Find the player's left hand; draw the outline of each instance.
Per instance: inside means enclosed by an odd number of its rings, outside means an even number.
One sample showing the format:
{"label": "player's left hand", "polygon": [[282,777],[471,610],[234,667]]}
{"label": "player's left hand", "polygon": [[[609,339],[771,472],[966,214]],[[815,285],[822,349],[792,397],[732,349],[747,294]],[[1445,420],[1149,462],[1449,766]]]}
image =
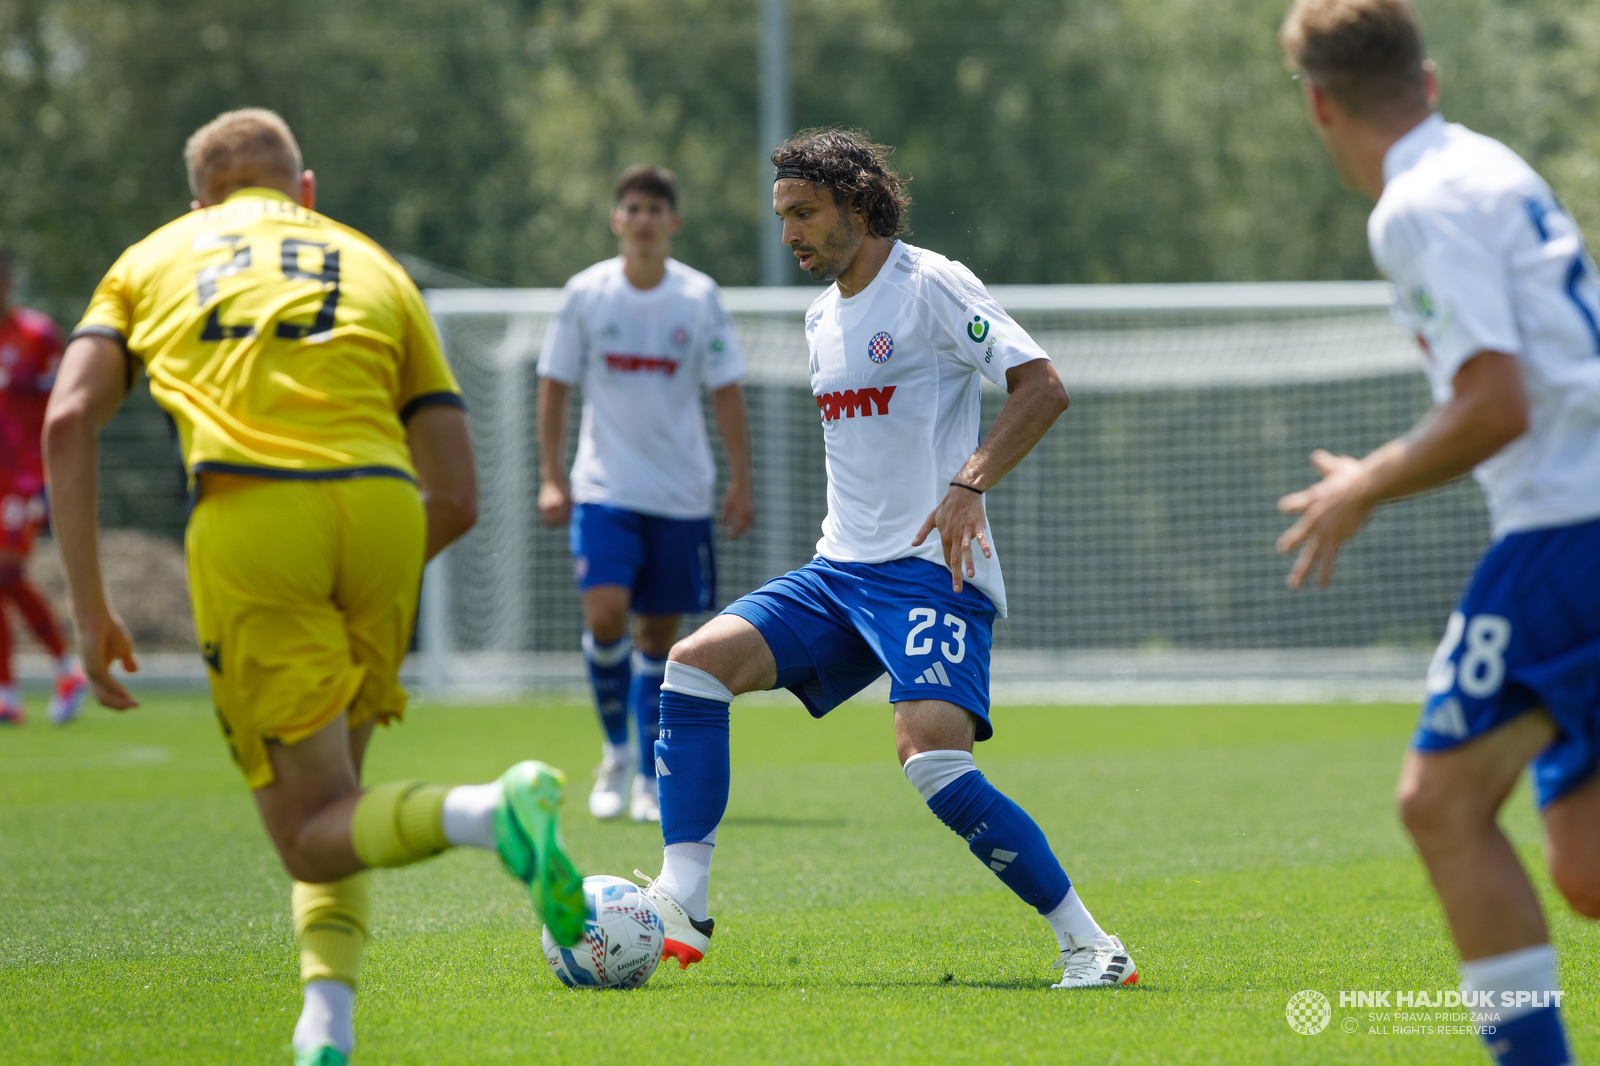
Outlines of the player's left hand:
{"label": "player's left hand", "polygon": [[722,521],[726,537],[731,540],[739,538],[751,528],[755,519],[755,510],[751,485],[740,483],[730,483],[725,494],[722,509]]}
{"label": "player's left hand", "polygon": [[992,558],[992,550],[987,540],[985,513],[981,495],[967,489],[952,486],[936,509],[928,515],[911,545],[919,547],[934,528],[938,528],[946,561],[952,575],[953,590],[959,594],[963,586],[963,573],[968,579],[976,575],[971,544],[976,539],[985,558]]}
{"label": "player's left hand", "polygon": [[1325,588],[1330,584],[1340,546],[1362,528],[1376,503],[1361,461],[1350,456],[1338,456],[1318,448],[1311,455],[1312,464],[1323,474],[1323,480],[1303,490],[1283,496],[1277,506],[1281,513],[1302,515],[1299,519],[1277,539],[1276,548],[1282,554],[1300,547],[1300,552],[1287,578],[1290,589],[1299,589],[1312,570],[1318,568],[1318,586]]}

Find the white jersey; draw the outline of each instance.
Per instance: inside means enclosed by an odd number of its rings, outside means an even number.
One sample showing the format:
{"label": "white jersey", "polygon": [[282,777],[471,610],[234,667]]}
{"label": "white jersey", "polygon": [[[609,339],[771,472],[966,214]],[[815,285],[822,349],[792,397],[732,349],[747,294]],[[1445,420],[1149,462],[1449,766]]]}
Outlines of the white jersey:
{"label": "white jersey", "polygon": [[1580,231],[1539,175],[1505,145],[1433,115],[1395,143],[1384,158],[1385,189],[1368,222],[1373,259],[1395,285],[1395,317],[1419,338],[1435,403],[1444,403],[1453,397],[1453,379],[1463,363],[1479,351],[1492,350],[1517,356],[1529,403],[1529,430],[1474,470],[1487,499],[1494,535],[1574,523],[1600,516],[1600,282]]}
{"label": "white jersey", "polygon": [[716,390],[743,380],[746,370],[730,318],[722,306],[715,282],[706,275],[669,258],[664,279],[650,290],[638,290],[626,279],[621,257],[598,263],[568,280],[564,305],[548,329],[538,366],[539,376],[582,388],[583,402],[578,448],[571,476],[574,502],[603,504],[652,515],[682,519],[710,517],[715,470],[700,401],[700,389]]}
{"label": "white jersey", "polygon": [[[948,485],[979,445],[981,375],[1004,388],[1007,369],[1047,356],[1005,312],[968,269],[937,254],[897,242],[873,281],[854,297],[844,298],[833,285],[808,310],[805,327],[810,353],[810,381],[820,411],[826,450],[828,510],[816,552],[829,560],[874,563],[916,556],[945,564],[937,530],[918,548],[911,544],[922,523],[949,491]],[[998,556],[986,560],[974,543],[975,584],[1005,616],[1006,600]]]}

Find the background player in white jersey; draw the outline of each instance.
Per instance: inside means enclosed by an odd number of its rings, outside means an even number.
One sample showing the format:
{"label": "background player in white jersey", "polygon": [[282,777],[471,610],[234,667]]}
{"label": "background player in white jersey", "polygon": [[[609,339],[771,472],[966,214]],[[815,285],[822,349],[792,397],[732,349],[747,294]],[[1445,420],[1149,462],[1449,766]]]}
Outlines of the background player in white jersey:
{"label": "background player in white jersey", "polygon": [[[899,758],[909,779],[932,809],[1009,888],[1044,915],[1058,938],[1063,987],[1133,984],[1138,975],[1122,944],[1095,924],[1034,820],[990,784],[974,765],[973,744],[991,737],[988,678],[992,620],[1005,614],[1005,591],[985,515],[983,495],[1026,455],[1067,407],[1068,396],[1048,358],[963,265],[903,243],[904,182],[887,165],[888,150],[851,131],[817,130],[801,133],[775,151],[774,205],[801,266],[818,280],[835,282],[814,302],[806,318],[811,380],[825,439],[829,508],[815,560],[742,598],[672,650],[661,701],[662,729],[656,746],[665,852],[662,875],[648,889],[667,921],[667,952],[685,966],[704,958],[713,928],[706,900],[712,849],[729,791],[729,704],[738,693],[784,687],[818,718],[888,671]],[[980,445],[980,390],[983,377],[1009,390],[1009,400]]]}
{"label": "background player in white jersey", "polygon": [[1471,578],[1427,675],[1427,698],[1398,786],[1401,815],[1427,866],[1461,956],[1463,991],[1498,1017],[1486,1041],[1502,1064],[1568,1063],[1552,950],[1537,895],[1497,821],[1497,812],[1529,764],[1545,824],[1552,879],[1578,913],[1600,919],[1600,581],[1600,290],[1581,234],[1542,179],[1510,149],[1434,114],[1438,85],[1414,14],[1404,0],[1299,0],[1282,29],[1283,50],[1300,75],[1315,124],[1346,183],[1378,199],[1368,224],[1372,255],[1396,288],[1396,317],[1417,335],[1437,406],[1418,428],[1361,459],[1314,452],[1322,482],[1283,498],[1281,509],[1303,515],[1279,540],[1280,551],[1301,550],[1288,579],[1295,588],[1315,572],[1325,586],[1342,542],[1356,533],[1377,503],[1423,491],[1473,470],[1487,498],[1494,540]]}
{"label": "background player in white jersey", "polygon": [[[674,176],[661,167],[637,166],[625,171],[616,184],[611,224],[620,244],[619,254],[570,278],[562,310],[549,329],[539,364],[540,514],[546,525],[570,524],[570,541],[585,619],[583,647],[606,742],[589,807],[596,818],[618,818],[626,807],[635,821],[659,820],[653,752],[663,671],[682,614],[709,610],[715,602],[715,567],[711,520],[715,469],[701,409],[700,389],[709,390],[730,470],[721,514],[728,537],[740,537],[754,521],[748,424],[741,386],[745,368],[733,328],[711,278],[670,258],[671,242],[680,225]],[[584,393],[579,442],[570,485],[563,469],[570,389],[576,384]],[[629,743],[629,718],[636,722],[637,746]],[[634,623],[631,649],[626,628],[631,609]]]}

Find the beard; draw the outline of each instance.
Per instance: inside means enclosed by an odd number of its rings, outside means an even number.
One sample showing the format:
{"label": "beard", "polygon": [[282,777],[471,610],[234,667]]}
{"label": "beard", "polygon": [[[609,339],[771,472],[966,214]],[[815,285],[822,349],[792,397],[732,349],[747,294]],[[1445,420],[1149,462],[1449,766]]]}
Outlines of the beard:
{"label": "beard", "polygon": [[827,283],[834,281],[852,265],[863,238],[853,232],[842,211],[834,226],[824,234],[820,245],[814,249],[803,247],[799,250],[815,252],[816,262],[807,272],[814,280]]}

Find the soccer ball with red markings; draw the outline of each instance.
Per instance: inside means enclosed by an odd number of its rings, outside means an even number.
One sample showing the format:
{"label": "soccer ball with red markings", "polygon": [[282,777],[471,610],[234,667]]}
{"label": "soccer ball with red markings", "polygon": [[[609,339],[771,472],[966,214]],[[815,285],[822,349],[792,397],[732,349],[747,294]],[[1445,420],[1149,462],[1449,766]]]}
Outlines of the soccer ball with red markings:
{"label": "soccer ball with red markings", "polygon": [[664,923],[656,907],[633,882],[616,876],[599,875],[586,877],[583,883],[588,912],[583,939],[569,948],[558,945],[546,929],[543,934],[544,953],[551,971],[561,982],[571,988],[632,989],[642,986],[653,974],[661,958],[665,940]]}

